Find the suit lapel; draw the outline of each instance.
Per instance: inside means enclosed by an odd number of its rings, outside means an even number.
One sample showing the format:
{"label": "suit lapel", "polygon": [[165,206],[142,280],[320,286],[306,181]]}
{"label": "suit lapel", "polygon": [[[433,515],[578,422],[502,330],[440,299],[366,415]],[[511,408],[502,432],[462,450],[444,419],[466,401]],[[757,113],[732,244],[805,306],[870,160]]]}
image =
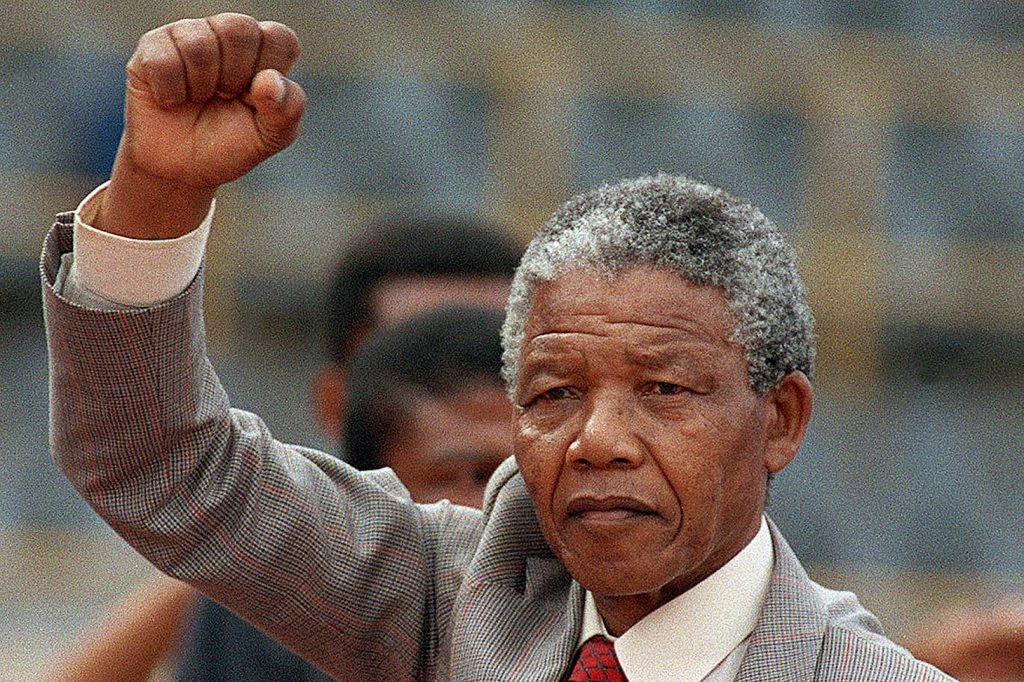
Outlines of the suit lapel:
{"label": "suit lapel", "polygon": [[560,678],[573,654],[581,625],[583,591],[550,550],[539,528],[533,506],[521,477],[513,467],[504,466],[495,476],[506,475],[497,485],[492,478],[485,510],[487,516],[484,532],[455,605],[450,659],[452,680],[556,680]]}
{"label": "suit lapel", "polygon": [[814,586],[794,554],[773,523],[769,521],[775,556],[774,566],[764,607],[749,641],[749,645],[735,682],[755,682],[767,679],[780,682],[805,682],[813,680],[826,627],[825,617],[816,600]]}

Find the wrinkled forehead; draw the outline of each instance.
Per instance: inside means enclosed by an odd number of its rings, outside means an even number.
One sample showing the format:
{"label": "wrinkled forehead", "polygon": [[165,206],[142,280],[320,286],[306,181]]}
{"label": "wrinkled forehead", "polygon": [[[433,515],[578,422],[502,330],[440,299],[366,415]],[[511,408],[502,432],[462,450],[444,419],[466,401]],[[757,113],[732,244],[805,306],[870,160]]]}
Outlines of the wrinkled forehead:
{"label": "wrinkled forehead", "polygon": [[735,323],[721,287],[696,284],[679,273],[671,270],[640,265],[613,272],[587,267],[569,269],[550,279],[537,283],[526,317],[524,340],[528,341],[538,335],[572,331],[585,331],[603,334],[642,334],[645,341],[651,343],[666,337],[688,337],[727,342],[733,337]]}

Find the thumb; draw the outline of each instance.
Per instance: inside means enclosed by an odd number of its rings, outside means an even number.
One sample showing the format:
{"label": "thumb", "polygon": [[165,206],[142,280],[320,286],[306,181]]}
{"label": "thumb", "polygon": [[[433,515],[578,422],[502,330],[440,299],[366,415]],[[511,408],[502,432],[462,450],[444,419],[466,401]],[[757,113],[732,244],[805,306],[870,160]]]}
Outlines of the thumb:
{"label": "thumb", "polygon": [[287,147],[297,136],[306,101],[306,96],[301,86],[285,77],[275,69],[264,69],[253,78],[247,98],[247,103],[254,108],[257,129],[269,153],[275,153]]}

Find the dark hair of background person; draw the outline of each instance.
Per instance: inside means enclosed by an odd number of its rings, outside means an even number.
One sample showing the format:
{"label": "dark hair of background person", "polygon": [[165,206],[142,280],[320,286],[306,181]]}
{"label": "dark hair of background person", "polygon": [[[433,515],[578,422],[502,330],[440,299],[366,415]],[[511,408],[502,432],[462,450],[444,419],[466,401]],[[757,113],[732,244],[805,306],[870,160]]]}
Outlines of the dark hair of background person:
{"label": "dark hair of background person", "polygon": [[347,360],[356,348],[360,331],[374,323],[371,302],[374,284],[390,278],[411,275],[498,276],[510,279],[523,251],[505,227],[476,218],[462,217],[396,216],[376,221],[368,227],[363,238],[355,241],[359,246],[341,259],[335,271],[330,297],[327,325],[327,348],[335,362]]}
{"label": "dark hair of background person", "polygon": [[465,389],[490,384],[503,390],[500,378],[501,352],[499,332],[504,315],[497,311],[472,307],[446,306],[413,317],[377,331],[356,354],[349,366],[349,397],[344,419],[345,459],[357,469],[376,469],[386,465],[381,458],[382,447],[414,410],[416,396],[444,397]]}

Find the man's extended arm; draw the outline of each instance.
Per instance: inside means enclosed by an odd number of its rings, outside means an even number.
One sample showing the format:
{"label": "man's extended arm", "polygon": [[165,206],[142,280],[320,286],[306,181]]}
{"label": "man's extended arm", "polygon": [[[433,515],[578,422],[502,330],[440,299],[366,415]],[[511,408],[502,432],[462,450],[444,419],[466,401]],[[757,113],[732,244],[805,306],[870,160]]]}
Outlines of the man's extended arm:
{"label": "man's extended arm", "polygon": [[49,235],[43,263],[48,337],[51,363],[51,445],[56,462],[83,497],[117,532],[165,573],[194,585],[333,674],[346,670],[356,679],[408,679],[435,652],[420,645],[434,636],[423,628],[433,622],[425,613],[432,599],[434,545],[455,507],[420,508],[409,501],[394,476],[361,474],[327,454],[278,443],[255,415],[232,409],[206,356],[201,309],[201,275],[179,298],[140,310],[98,311],[65,302],[52,288],[61,255],[71,250],[71,225],[58,224]]}
{"label": "man's extended arm", "polygon": [[[72,303],[62,296],[58,274],[74,248],[71,216],[63,215],[48,237],[42,267],[51,368],[51,443],[56,461],[82,495],[110,525],[163,571],[197,586],[332,673],[351,679],[406,679],[433,666],[436,649],[434,575],[438,553],[460,552],[456,538],[439,550],[436,539],[460,511],[444,505],[422,508],[412,504],[392,475],[362,475],[326,454],[278,443],[256,416],[232,409],[206,357],[201,305],[202,273],[184,291],[167,301],[143,309],[107,310]],[[109,188],[98,200],[92,225],[105,232],[142,240],[174,239],[192,230],[208,212],[215,187],[238,176],[288,144],[296,132],[304,98],[298,85],[281,79],[298,52],[294,37],[287,28],[231,14],[179,23],[146,34],[130,63],[125,130]]]}

